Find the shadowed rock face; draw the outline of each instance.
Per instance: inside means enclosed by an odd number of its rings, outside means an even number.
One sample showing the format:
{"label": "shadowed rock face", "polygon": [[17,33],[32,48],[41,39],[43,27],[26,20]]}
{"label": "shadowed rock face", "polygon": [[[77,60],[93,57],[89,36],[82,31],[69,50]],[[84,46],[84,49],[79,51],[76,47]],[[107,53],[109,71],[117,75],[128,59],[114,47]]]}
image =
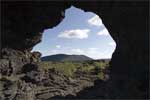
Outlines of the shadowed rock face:
{"label": "shadowed rock face", "polygon": [[[117,45],[116,49],[112,57],[111,68],[111,82],[113,94],[112,98],[148,98],[148,86],[149,56],[149,46],[148,42],[149,38],[149,14],[148,16],[149,8],[148,10],[149,5],[148,1],[138,2],[140,1],[134,2],[117,2],[110,0],[106,2],[91,1],[93,2],[49,2],[43,1],[45,2],[13,2],[15,1],[9,2],[1,2],[1,29],[2,33],[1,38],[2,36],[1,53],[1,59],[7,59],[2,55],[7,55],[3,53],[3,52],[6,47],[16,50],[19,52],[27,51],[27,49],[29,54],[33,46],[41,41],[42,32],[48,28],[52,28],[59,24],[64,17],[64,11],[72,5],[73,5],[86,11],[94,12],[101,17],[104,24],[108,30],[115,41]],[[20,58],[18,54],[17,58],[16,59]],[[9,54],[6,56],[10,56]],[[22,65],[23,67],[23,62]],[[19,66],[22,64],[18,65]]]}

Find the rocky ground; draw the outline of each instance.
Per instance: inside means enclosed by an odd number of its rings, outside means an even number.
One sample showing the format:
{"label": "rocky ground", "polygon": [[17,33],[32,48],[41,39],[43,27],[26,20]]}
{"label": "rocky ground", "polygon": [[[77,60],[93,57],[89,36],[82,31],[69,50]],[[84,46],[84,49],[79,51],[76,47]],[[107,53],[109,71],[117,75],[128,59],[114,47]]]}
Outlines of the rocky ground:
{"label": "rocky ground", "polygon": [[[86,75],[82,73],[78,73],[75,78],[67,77],[54,69],[50,69],[46,71],[42,70],[39,65],[41,53],[35,52],[31,53],[28,51],[21,52],[16,50],[6,48],[4,49],[3,49],[1,53],[0,66],[0,100],[48,100],[54,98],[58,99],[59,98],[87,98],[87,95],[89,95],[89,98],[93,98],[93,97],[96,93],[95,88],[97,88],[97,81],[100,85],[101,82],[101,86],[105,85],[105,83],[101,81],[94,75],[90,74],[91,75]],[[91,92],[88,92],[89,89]],[[103,96],[100,96],[103,98],[104,94]]]}

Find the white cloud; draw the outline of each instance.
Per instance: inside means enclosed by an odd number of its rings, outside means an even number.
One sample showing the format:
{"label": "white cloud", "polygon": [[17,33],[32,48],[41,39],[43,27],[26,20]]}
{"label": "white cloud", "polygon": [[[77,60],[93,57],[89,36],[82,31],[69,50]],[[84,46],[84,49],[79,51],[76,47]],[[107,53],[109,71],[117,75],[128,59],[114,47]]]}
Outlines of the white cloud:
{"label": "white cloud", "polygon": [[111,52],[110,54],[107,50],[103,52],[102,52],[97,48],[89,48],[85,50],[86,49],[82,49],[76,48],[77,49],[73,49],[69,51],[68,50],[68,54],[74,54],[81,55],[85,55],[92,58],[96,59],[105,58],[111,58]]}
{"label": "white cloud", "polygon": [[89,19],[88,22],[90,25],[99,26],[103,25],[102,20],[98,17],[100,16],[95,15],[95,16]]}
{"label": "white cloud", "polygon": [[111,42],[107,44],[111,46],[116,46],[116,43],[115,42]]}
{"label": "white cloud", "polygon": [[50,50],[44,49],[46,50],[42,50],[42,57],[46,56],[57,53],[57,50]]}
{"label": "white cloud", "polygon": [[61,48],[61,45],[56,45],[56,48],[59,48],[57,49]]}
{"label": "white cloud", "polygon": [[108,36],[109,34],[109,33],[107,29],[106,28],[104,29],[96,34],[99,34],[97,35]]}
{"label": "white cloud", "polygon": [[87,50],[87,54],[95,54],[98,50],[98,48],[88,48]]}
{"label": "white cloud", "polygon": [[93,51],[94,50],[98,50],[98,48],[88,48],[88,49]]}
{"label": "white cloud", "polygon": [[66,38],[71,39],[72,38],[83,39],[88,38],[88,33],[91,31],[88,29],[76,29],[72,30],[67,30],[63,32],[62,32],[57,36],[61,38]]}
{"label": "white cloud", "polygon": [[73,49],[72,48],[71,53],[76,54],[83,54],[84,52],[84,50],[78,49]]}
{"label": "white cloud", "polygon": [[55,50],[51,50],[48,52],[53,54],[54,52],[54,54],[58,52],[58,50],[57,50],[53,49]]}

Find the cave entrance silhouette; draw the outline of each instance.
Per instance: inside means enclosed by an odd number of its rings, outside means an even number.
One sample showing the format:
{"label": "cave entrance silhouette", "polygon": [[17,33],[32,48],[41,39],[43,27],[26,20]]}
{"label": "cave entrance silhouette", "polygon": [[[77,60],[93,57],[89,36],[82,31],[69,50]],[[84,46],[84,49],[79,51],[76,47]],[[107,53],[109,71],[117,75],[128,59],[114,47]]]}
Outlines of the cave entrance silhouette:
{"label": "cave entrance silhouette", "polygon": [[[51,3],[43,2],[30,3],[14,2],[2,2],[2,20],[3,18],[2,25],[2,49],[6,47],[12,48],[16,50],[20,49],[20,51],[32,48],[40,39],[33,36],[29,33],[36,33],[40,32],[49,27],[51,28],[59,23],[61,18],[61,11],[63,11],[71,5],[74,5],[87,11],[91,11],[97,13],[103,20],[106,26],[110,31],[113,38],[117,42],[117,47],[113,55],[112,60],[112,68],[111,72],[112,72],[111,78],[113,82],[114,92],[111,92],[114,98],[122,99],[127,97],[131,99],[140,98],[149,98],[148,84],[148,71],[149,67],[148,58],[149,51],[148,47],[148,31],[149,27],[148,20],[149,19],[148,15],[148,11],[149,4],[147,1],[139,2],[121,2],[109,0],[108,2],[100,1],[94,1],[87,2],[79,2],[75,1],[58,3],[59,2],[49,2]],[[122,84],[119,88],[117,83]],[[61,48],[61,46],[59,45],[56,47]],[[46,17],[51,16],[50,19]],[[44,51],[47,46],[45,45]],[[51,22],[48,24],[48,20]],[[49,41],[48,44],[52,44]],[[10,32],[12,33],[10,36]],[[47,50],[49,51],[53,49]],[[80,19],[79,17],[76,18]],[[55,34],[57,33],[52,32]],[[70,35],[74,36],[73,34]],[[17,61],[16,64],[17,66]]]}
{"label": "cave entrance silhouette", "polygon": [[[64,14],[65,18],[56,26],[50,29],[45,30],[43,34],[42,41],[42,42],[38,44],[33,48],[32,52],[37,51],[41,52],[43,54],[42,55],[41,59],[43,63],[46,63],[44,67],[44,68],[53,69],[54,73],[56,71],[63,73],[63,74],[68,77],[81,76],[85,77],[85,75],[90,75],[90,77],[97,76],[98,80],[105,81],[109,79],[109,74],[110,74],[109,70],[110,66],[109,64],[111,60],[112,54],[115,50],[116,44],[110,35],[110,34],[104,25],[100,17],[97,15],[91,12],[86,12],[73,6],[69,7],[71,8],[66,9]],[[98,83],[94,83],[95,79],[92,83],[96,84]],[[51,66],[53,67],[48,67]]]}

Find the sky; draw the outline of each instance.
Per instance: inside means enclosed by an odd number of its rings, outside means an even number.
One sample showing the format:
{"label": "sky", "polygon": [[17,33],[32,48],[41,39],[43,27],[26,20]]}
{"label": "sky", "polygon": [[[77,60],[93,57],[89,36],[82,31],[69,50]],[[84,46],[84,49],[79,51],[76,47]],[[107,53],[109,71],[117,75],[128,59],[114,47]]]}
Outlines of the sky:
{"label": "sky", "polygon": [[56,54],[68,54],[85,55],[94,59],[98,59],[111,58],[113,52],[114,52],[116,45],[116,44],[110,35],[108,31],[103,24],[102,21],[99,16],[91,12],[84,12],[83,10],[76,8],[72,6],[71,8],[65,10],[65,17],[62,21],[62,22],[57,25],[57,26],[50,29],[45,29],[42,37],[42,41],[33,48],[32,52],[34,51],[38,51],[42,53],[42,57],[45,56]]}

